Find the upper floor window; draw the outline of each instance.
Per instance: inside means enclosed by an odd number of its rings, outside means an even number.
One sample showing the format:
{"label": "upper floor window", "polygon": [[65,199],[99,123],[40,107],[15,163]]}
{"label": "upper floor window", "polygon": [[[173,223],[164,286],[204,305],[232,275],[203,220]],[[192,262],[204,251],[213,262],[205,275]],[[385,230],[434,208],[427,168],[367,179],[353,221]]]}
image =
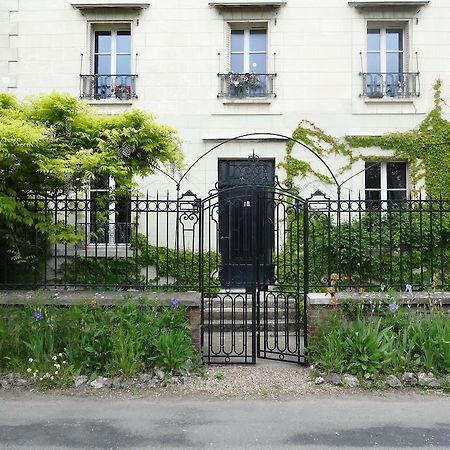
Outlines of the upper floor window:
{"label": "upper floor window", "polygon": [[395,97],[407,97],[419,95],[419,84],[418,73],[412,73],[407,70],[408,65],[407,42],[406,44],[407,27],[400,24],[396,25],[386,25],[369,22],[367,27],[366,44],[367,51],[366,62],[367,71],[363,74],[363,92],[364,96],[372,98]]}
{"label": "upper floor window", "polygon": [[408,194],[407,179],[408,170],[406,162],[368,162],[365,163],[365,197],[366,201],[391,201],[398,202],[406,199]]}
{"label": "upper floor window", "polygon": [[273,80],[274,74],[268,74],[268,45],[267,27],[247,26],[237,26],[232,25],[230,32],[229,65],[229,73],[225,74],[219,74],[221,81],[221,89],[219,96],[235,98],[262,97],[267,97],[273,95]]}
{"label": "upper floor window", "polygon": [[88,75],[82,75],[82,92],[80,96],[98,100],[107,99],[128,100],[136,96],[135,87],[135,81],[136,75],[132,75],[131,40],[131,30],[129,24],[119,24],[104,26],[95,25],[93,31],[93,47],[91,60],[92,68],[92,74]]}

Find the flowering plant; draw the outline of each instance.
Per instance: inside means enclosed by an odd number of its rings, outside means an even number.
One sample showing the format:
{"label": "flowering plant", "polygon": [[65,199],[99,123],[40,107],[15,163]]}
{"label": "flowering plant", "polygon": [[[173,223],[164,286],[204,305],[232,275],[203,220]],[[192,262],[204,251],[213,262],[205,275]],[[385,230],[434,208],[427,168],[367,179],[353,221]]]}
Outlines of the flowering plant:
{"label": "flowering plant", "polygon": [[257,75],[252,72],[242,73],[237,73],[229,72],[229,77],[231,90],[235,95],[242,96],[248,95],[251,91],[259,87],[261,84],[260,80]]}
{"label": "flowering plant", "polygon": [[123,83],[116,85],[113,89],[113,93],[117,96],[125,95],[129,97],[131,94],[131,87],[130,85],[122,84]]}

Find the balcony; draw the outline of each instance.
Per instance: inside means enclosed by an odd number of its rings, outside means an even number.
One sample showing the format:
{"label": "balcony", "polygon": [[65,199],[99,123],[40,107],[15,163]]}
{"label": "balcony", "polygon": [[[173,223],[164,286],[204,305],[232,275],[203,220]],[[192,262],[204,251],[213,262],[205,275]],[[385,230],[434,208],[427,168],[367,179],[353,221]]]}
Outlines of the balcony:
{"label": "balcony", "polygon": [[420,83],[418,71],[413,73],[361,73],[363,84],[363,91],[362,96],[371,99],[394,98],[407,98],[420,96]]}
{"label": "balcony", "polygon": [[93,100],[129,100],[133,98],[137,98],[136,91],[136,81],[137,75],[80,75],[80,80],[81,88],[80,97],[84,99]]}
{"label": "balcony", "polygon": [[219,80],[219,90],[218,97],[222,97],[232,99],[253,99],[275,97],[274,88],[274,79],[277,74],[265,74],[243,73],[230,73],[226,74],[218,74]]}

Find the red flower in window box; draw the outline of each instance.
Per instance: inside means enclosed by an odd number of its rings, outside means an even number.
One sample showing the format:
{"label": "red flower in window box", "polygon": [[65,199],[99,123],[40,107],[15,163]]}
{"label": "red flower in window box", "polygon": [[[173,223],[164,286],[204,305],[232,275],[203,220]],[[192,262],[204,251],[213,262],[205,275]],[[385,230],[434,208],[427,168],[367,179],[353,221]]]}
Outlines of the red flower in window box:
{"label": "red flower in window box", "polygon": [[130,85],[122,84],[118,84],[113,88],[113,92],[117,98],[130,98],[131,94],[131,87]]}

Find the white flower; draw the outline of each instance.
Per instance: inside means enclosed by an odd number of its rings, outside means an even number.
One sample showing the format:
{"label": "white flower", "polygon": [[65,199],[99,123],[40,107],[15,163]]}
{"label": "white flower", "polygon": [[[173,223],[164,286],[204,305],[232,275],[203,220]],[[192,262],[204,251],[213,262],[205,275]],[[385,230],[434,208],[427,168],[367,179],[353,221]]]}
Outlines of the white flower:
{"label": "white flower", "polygon": [[55,354],[53,357],[52,355],[52,360],[57,360],[57,356]]}
{"label": "white flower", "polygon": [[32,370],[31,368],[27,368],[27,372],[29,373],[33,371]]}
{"label": "white flower", "polygon": [[62,360],[62,364],[66,364],[66,363],[65,359],[63,362]]}
{"label": "white flower", "polygon": [[54,365],[55,368],[59,369],[61,367],[60,364],[56,363]]}
{"label": "white flower", "polygon": [[49,377],[51,378],[49,379],[54,380],[54,377],[52,376]]}
{"label": "white flower", "polygon": [[61,353],[59,353],[58,356],[61,357],[64,355]]}
{"label": "white flower", "polygon": [[29,358],[28,360],[29,362],[33,362],[35,360],[33,358]]}
{"label": "white flower", "polygon": [[56,370],[54,373],[54,375],[58,375],[58,371]]}

